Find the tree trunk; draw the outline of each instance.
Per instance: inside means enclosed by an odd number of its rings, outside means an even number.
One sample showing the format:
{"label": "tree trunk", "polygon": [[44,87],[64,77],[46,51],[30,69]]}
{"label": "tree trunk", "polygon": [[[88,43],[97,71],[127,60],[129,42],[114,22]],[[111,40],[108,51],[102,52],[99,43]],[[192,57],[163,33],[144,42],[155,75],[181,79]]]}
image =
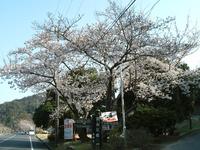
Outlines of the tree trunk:
{"label": "tree trunk", "polygon": [[78,131],[77,132],[80,138],[81,142],[84,142],[89,141],[89,137],[88,139],[87,134],[86,128],[80,128],[76,130]]}
{"label": "tree trunk", "polygon": [[80,115],[79,112],[76,107],[75,104],[71,104],[71,109],[70,109],[72,112],[74,116],[74,119],[79,119]]}
{"label": "tree trunk", "polygon": [[114,81],[113,77],[113,73],[111,69],[110,71],[110,76],[108,78],[107,95],[106,98],[106,110],[108,111],[112,110],[113,106],[111,105],[113,105],[114,97],[114,83],[113,79]]}

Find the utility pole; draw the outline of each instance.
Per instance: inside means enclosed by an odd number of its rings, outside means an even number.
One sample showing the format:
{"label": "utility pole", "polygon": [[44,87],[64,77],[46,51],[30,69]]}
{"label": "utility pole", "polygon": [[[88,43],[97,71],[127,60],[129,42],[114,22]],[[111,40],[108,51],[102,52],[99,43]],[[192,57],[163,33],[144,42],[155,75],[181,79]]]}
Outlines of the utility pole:
{"label": "utility pole", "polygon": [[60,82],[57,70],[55,73],[56,86],[57,86],[55,90],[56,98],[56,102],[57,106],[56,111],[56,134],[55,141],[57,145],[59,141],[59,111],[60,109],[59,102],[60,104],[59,100],[60,102],[59,97],[59,93],[58,89],[59,89]]}
{"label": "utility pole", "polygon": [[122,68],[120,64],[120,71],[121,85],[121,98],[122,112],[123,126],[123,131],[122,136],[124,139],[125,145],[126,147],[126,126],[125,117],[125,113],[124,98],[124,93],[123,89],[124,91],[124,86],[123,79]]}
{"label": "utility pole", "polygon": [[57,108],[56,121],[56,144],[58,144],[59,138],[59,108],[60,110],[59,101],[59,93],[57,89],[56,91],[56,96]]}
{"label": "utility pole", "polygon": [[[59,102],[60,104],[59,99],[59,91],[58,91],[60,83],[59,72],[58,74],[59,66],[57,71],[56,69],[55,76],[57,88],[56,91],[56,97],[57,107],[56,122],[56,145],[58,145],[59,139],[59,111],[60,109]],[[57,42],[59,42],[59,34],[60,32],[56,26],[55,29],[55,30]]]}

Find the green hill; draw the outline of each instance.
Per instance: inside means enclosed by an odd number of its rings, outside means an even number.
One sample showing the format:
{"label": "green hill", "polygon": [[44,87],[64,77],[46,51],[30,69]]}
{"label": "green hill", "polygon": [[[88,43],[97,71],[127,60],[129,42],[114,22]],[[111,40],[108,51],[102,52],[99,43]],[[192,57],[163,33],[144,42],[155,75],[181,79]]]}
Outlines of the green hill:
{"label": "green hill", "polygon": [[6,102],[2,104],[0,104],[0,124],[2,124],[5,126],[9,127],[13,129],[18,129],[19,127],[19,122],[22,120],[32,121],[32,117],[36,108],[43,102],[45,98],[41,95],[32,95],[34,96],[30,96],[22,98],[23,99],[14,100],[10,102]]}

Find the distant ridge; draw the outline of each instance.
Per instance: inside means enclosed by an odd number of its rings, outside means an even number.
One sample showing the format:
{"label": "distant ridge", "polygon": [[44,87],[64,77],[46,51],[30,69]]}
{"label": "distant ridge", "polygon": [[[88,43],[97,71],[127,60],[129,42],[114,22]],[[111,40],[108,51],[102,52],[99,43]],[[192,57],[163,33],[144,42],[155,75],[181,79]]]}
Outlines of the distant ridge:
{"label": "distant ridge", "polygon": [[19,124],[20,120],[27,120],[32,121],[32,117],[34,113],[36,108],[38,108],[41,103],[44,102],[45,98],[43,95],[44,94],[38,94],[36,95],[28,96],[21,99],[17,99],[9,102],[6,102],[2,104],[0,104],[0,124],[1,124],[12,129],[16,130],[19,128]]}

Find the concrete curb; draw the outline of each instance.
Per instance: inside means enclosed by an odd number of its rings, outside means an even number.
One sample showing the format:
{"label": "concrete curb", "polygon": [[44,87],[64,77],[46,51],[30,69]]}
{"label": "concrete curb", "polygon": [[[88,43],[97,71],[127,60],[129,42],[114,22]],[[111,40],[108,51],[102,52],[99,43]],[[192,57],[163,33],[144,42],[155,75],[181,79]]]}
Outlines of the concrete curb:
{"label": "concrete curb", "polygon": [[36,135],[36,139],[37,137],[49,150],[53,150],[53,148],[48,145],[47,142],[46,142],[41,139]]}

